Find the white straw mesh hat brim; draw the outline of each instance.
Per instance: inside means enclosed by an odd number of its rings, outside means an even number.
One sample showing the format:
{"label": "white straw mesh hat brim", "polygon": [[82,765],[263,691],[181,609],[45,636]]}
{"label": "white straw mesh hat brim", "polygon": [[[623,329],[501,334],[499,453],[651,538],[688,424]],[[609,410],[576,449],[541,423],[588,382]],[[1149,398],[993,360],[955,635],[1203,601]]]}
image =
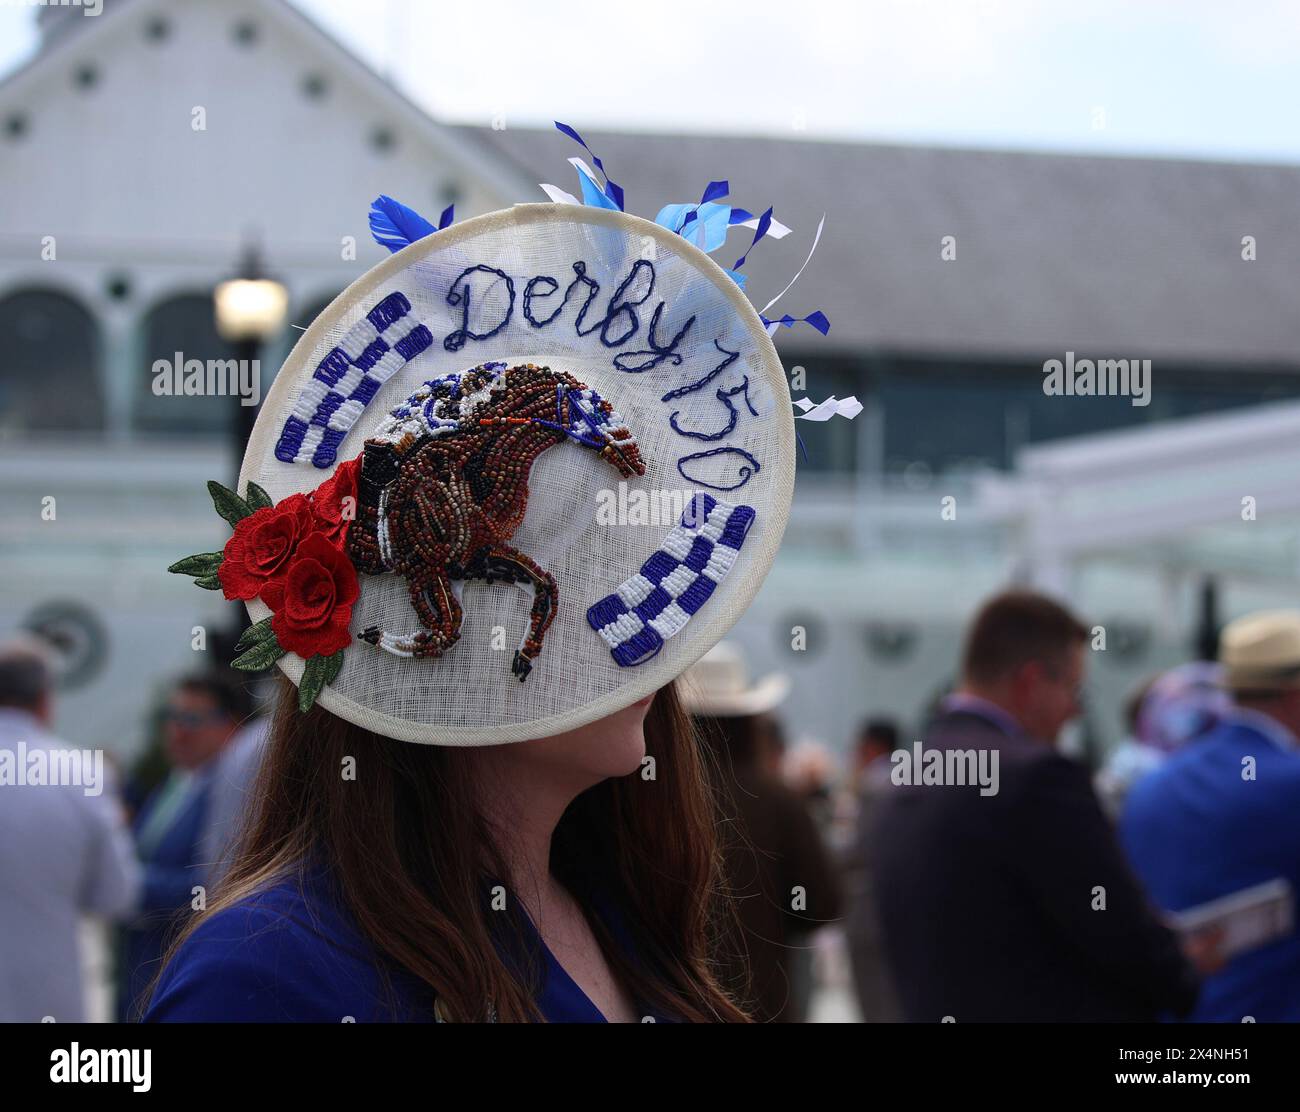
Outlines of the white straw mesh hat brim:
{"label": "white straw mesh hat brim", "polygon": [[[545,366],[571,375],[613,405],[636,439],[646,474],[625,479],[599,454],[570,438],[540,453],[531,469],[525,517],[508,542],[555,578],[559,605],[530,674],[521,683],[510,664],[528,624],[532,592],[471,578],[459,586],[464,613],[459,639],[438,657],[401,657],[354,636],[370,627],[399,632],[421,629],[403,576],[362,574],[342,669],[317,700],[334,714],[376,732],[407,741],[455,745],[495,744],[552,735],[607,716],[665,685],[715,644],[743,614],[769,569],[785,529],[793,485],[795,440],[789,391],[777,353],[757,314],[733,280],[707,255],[657,224],[619,212],[572,205],[528,204],[467,221],[417,241],[360,277],[302,335],[266,397],[241,468],[240,487],[255,481],[275,500],[317,489],[342,462],[358,457],[380,424],[425,382],[488,362]],[[700,607],[643,663],[622,665],[589,619],[588,610],[634,576],[663,545],[692,496],[703,491],[724,505],[751,507],[754,518],[727,571]],[[400,293],[411,306],[387,339],[422,322],[433,341],[407,362],[391,355],[373,399],[341,408],[341,416],[361,410],[325,468],[294,456],[291,416],[308,411],[322,388],[312,384],[318,368],[381,301]],[[602,329],[612,295],[641,259],[652,265],[654,292]],[[634,374],[628,370],[654,357],[647,340],[653,311],[664,302],[654,341],[663,347],[694,317],[673,358]],[[578,262],[598,288],[579,332],[575,322],[589,287],[580,284],[565,302]],[[470,295],[468,331],[489,337],[447,343],[464,323],[464,302],[448,303],[456,290]],[[278,664],[295,684],[303,674],[303,660],[290,652]],[[640,266],[625,296],[635,300],[647,286],[651,272]],[[726,366],[703,386],[665,401],[664,394],[701,381],[726,360]],[[271,612],[255,599],[247,605],[254,622]],[[636,320],[637,330],[624,344],[607,346]],[[476,266],[505,273],[513,283],[513,309],[502,278]]]}

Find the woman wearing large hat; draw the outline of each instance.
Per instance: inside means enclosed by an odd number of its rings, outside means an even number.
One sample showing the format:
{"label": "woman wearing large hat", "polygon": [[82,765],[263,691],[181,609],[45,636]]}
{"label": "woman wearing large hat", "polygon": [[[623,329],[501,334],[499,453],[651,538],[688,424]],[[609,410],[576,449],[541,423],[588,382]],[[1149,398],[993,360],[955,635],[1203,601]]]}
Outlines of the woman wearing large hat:
{"label": "woman wearing large hat", "polygon": [[[527,204],[438,230],[384,198],[371,220],[395,254],[352,284],[306,331],[276,379],[247,447],[237,492],[210,483],[216,508],[234,529],[223,551],[186,558],[172,568],[247,604],[251,620],[237,666],[280,668],[280,698],[253,813],[229,878],[186,929],[156,984],[149,1020],[742,1020],[746,1015],[715,980],[712,948],[725,920],[708,771],[673,682],[738,620],[763,580],[784,532],[792,488],[795,440],[790,397],[769,327],[744,297],[738,278],[708,257],[719,225],[749,224],[758,239],[776,224],[722,204],[726,184],[713,182],[702,203],[669,206],[655,223],[622,212],[622,192],[581,165],[585,203]],[[609,517],[639,491],[658,512]]]}

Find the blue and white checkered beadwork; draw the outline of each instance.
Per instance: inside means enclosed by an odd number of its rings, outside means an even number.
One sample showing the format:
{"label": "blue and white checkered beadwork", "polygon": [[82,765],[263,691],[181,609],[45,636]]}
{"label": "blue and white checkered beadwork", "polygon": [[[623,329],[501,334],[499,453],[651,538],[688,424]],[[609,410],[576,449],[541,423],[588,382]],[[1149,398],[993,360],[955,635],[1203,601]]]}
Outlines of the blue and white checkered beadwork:
{"label": "blue and white checkered beadwork", "polygon": [[727,504],[701,492],[696,494],[681,518],[656,551],[643,563],[641,571],[587,610],[588,622],[610,646],[613,659],[622,667],[638,665],[656,656],[666,640],[681,630],[707,600],[730,571],[756,515],[752,506]]}
{"label": "blue and white checkered beadwork", "polygon": [[311,462],[317,468],[329,468],[335,461],[339,445],[382,385],[405,364],[432,345],[432,336],[426,325],[398,326],[410,312],[410,302],[400,291],[389,294],[362,319],[356,323],[318,365],[311,379],[303,387],[289,417],[285,421],[275,451],[276,458],[287,463]]}

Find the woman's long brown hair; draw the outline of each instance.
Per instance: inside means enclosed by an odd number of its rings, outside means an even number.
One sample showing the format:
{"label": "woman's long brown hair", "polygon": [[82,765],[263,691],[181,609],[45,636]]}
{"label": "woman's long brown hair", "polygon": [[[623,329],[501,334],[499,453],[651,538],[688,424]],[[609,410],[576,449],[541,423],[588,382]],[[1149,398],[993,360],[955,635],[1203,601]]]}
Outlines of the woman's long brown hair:
{"label": "woman's long brown hair", "polygon": [[[187,923],[168,957],[202,920],[278,881],[298,875],[314,860],[327,861],[341,900],[388,967],[403,969],[428,985],[452,1020],[485,1019],[489,1001],[501,1022],[542,1019],[533,999],[537,985],[521,983],[501,959],[493,942],[483,888],[484,864],[496,878],[508,875],[475,803],[471,754],[459,748],[399,742],[346,722],[318,706],[298,712],[296,687],[279,676],[281,690],[249,822],[240,838],[231,868],[206,910]],[[602,782],[573,801],[552,838],[552,872],[583,905],[612,969],[641,1006],[689,1021],[745,1021],[747,1016],[718,984],[713,948],[722,943],[730,905],[725,901],[707,759],[672,684],[658,691],[645,718],[646,754],[655,760],[653,782],[638,773]],[[635,942],[639,963],[628,961],[588,899],[598,889],[617,906]],[[354,762],[355,778],[343,773]]]}

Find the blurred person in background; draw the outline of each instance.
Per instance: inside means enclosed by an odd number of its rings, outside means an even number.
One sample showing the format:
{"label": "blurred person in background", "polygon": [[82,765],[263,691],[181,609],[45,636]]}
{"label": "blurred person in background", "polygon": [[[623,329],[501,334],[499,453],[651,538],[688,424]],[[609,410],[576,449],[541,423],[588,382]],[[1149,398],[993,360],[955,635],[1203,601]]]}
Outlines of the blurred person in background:
{"label": "blurred person in background", "polygon": [[217,759],[211,779],[211,791],[206,819],[201,834],[201,860],[209,863],[209,888],[218,884],[230,867],[237,839],[251,813],[257,775],[265,752],[271,717],[263,712],[245,718]]}
{"label": "blurred person in background", "polygon": [[870,718],[862,724],[853,751],[852,781],[855,795],[860,802],[874,798],[878,795],[880,790],[888,785],[891,767],[889,757],[898,746],[900,734],[899,727],[891,718]]}
{"label": "blurred person in background", "polygon": [[144,881],[135,916],[123,932],[118,1003],[119,1019],[136,1019],[147,988],[155,976],[177,918],[196,908],[196,886],[205,889],[205,900],[230,864],[229,851],[243,820],[265,740],[265,721],[252,718],[252,702],[244,679],[216,670],[187,677],[176,684],[166,708],[164,741],[170,769],[166,778],[148,797],[134,819],[135,848],[143,867]]}
{"label": "blurred person in background", "polygon": [[791,983],[791,949],[808,946],[812,932],[839,914],[838,878],[814,821],[803,801],[770,770],[764,753],[768,728],[763,721],[788,694],[789,678],[775,673],[751,685],[743,656],[734,645],[722,641],[683,675],[682,695],[701,740],[712,752],[719,779],[724,874],[738,916],[723,947],[722,983],[750,1009],[758,1022],[802,1022],[806,1017],[808,991],[797,971]]}
{"label": "blurred person in background", "polygon": [[1205,732],[1222,720],[1231,707],[1231,701],[1222,687],[1222,675],[1220,667],[1212,662],[1198,661],[1185,664],[1143,680],[1125,701],[1126,738],[1112,751],[1096,778],[1097,791],[1112,818],[1118,818],[1128,793],[1134,784],[1161,765],[1168,756],[1192,738]]}
{"label": "blurred person in background", "polygon": [[[834,758],[824,743],[812,737],[803,737],[786,752],[777,770],[777,775],[803,803],[814,823],[822,842],[834,857],[838,849],[837,807],[842,801],[836,790],[836,767]],[[816,986],[832,978],[838,941],[835,928],[818,931],[808,939],[810,944],[792,947],[786,955],[786,970],[789,982],[792,1014],[808,1019]],[[767,715],[766,720],[776,722],[774,715]]]}
{"label": "blurred person in background", "polygon": [[[1300,664],[1300,612],[1275,611],[1247,616],[1225,627],[1220,648],[1224,682],[1235,704],[1214,725],[1193,738],[1131,790],[1121,821],[1121,835],[1131,859],[1161,908],[1178,912],[1280,877],[1290,883],[1294,921],[1294,893],[1300,890]],[[1293,924],[1290,934],[1233,956],[1219,972],[1207,979],[1191,1021],[1239,1022],[1247,1015],[1258,1021],[1300,1021],[1300,926]]]}
{"label": "blurred person in background", "polygon": [[828,837],[834,818],[835,761],[825,744],[815,739],[805,737],[796,743],[782,759],[779,775],[804,803],[813,817],[823,837]]}
{"label": "blurred person in background", "polygon": [[[105,765],[96,766],[83,751],[73,750],[48,731],[53,718],[51,661],[38,642],[14,640],[0,647],[0,762],[10,772],[0,777],[0,948],[0,1022],[39,1022],[48,1016],[58,1023],[85,1021],[84,976],[78,933],[82,916],[114,917],[125,912],[135,901],[140,878],[121,802]],[[31,758],[34,753],[65,755],[59,767],[71,770],[75,764],[81,784],[46,775],[33,783]]]}
{"label": "blurred person in background", "polygon": [[858,808],[854,833],[843,854],[845,885],[845,927],[859,1009],[865,1022],[898,1022],[903,1018],[890,972],[871,862],[871,836],[877,805],[890,786],[891,754],[898,746],[900,734],[897,724],[888,719],[873,718],[863,724],[853,751],[853,780]]}
{"label": "blurred person in background", "polygon": [[1173,933],[1160,923],[1145,899],[1093,790],[1087,769],[1055,751],[1060,730],[1079,713],[1088,631],[1070,611],[1043,595],[1015,590],[994,597],[976,615],[965,642],[959,690],[945,700],[923,739],[925,749],[981,751],[998,774],[990,785],[894,783],[881,801],[870,839],[887,949],[905,1017],[910,1021],[1123,1021],[1150,1021],[1166,1010],[1184,1014],[1196,1003],[1197,980]]}
{"label": "blurred person in background", "polygon": [[764,772],[775,778],[783,778],[787,751],[787,746],[784,731],[778,718],[774,715],[767,714],[760,717],[758,725],[759,733],[757,762]]}
{"label": "blurred person in background", "polygon": [[1112,820],[1117,819],[1127,792],[1135,781],[1155,768],[1163,760],[1163,754],[1153,747],[1143,744],[1138,735],[1138,718],[1142,702],[1161,674],[1155,673],[1140,679],[1126,694],[1121,710],[1125,733],[1121,741],[1110,750],[1094,777],[1094,787],[1105,810]]}

